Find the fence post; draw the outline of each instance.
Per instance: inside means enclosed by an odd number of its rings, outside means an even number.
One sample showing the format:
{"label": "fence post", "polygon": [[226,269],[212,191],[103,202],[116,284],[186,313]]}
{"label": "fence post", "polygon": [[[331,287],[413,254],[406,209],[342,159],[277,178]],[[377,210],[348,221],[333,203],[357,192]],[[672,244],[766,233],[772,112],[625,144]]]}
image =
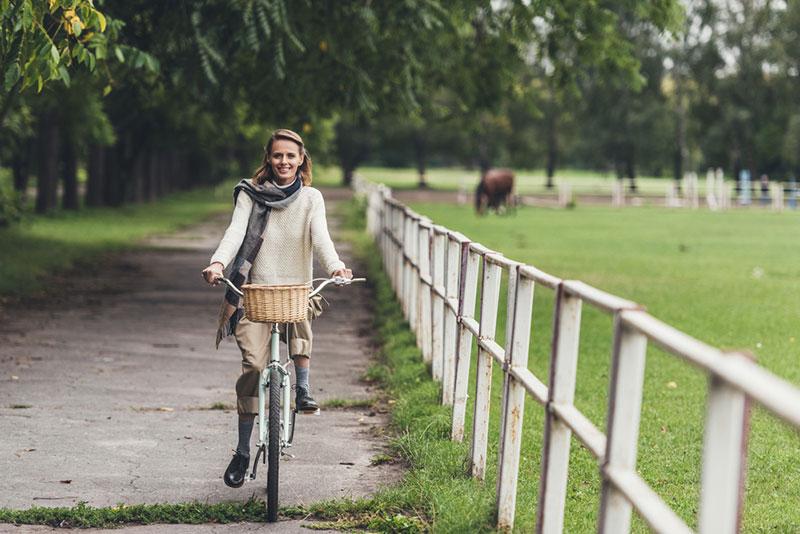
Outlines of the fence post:
{"label": "fence post", "polygon": [[[461,321],[458,326],[457,355],[452,422],[451,429],[451,440],[459,442],[463,441],[469,381],[469,376],[473,334]],[[459,317],[470,319],[474,318],[477,287],[477,280],[480,256],[470,250],[470,244],[468,241],[461,244],[461,275],[459,283]]]}
{"label": "fence post", "polygon": [[606,470],[633,471],[636,466],[637,449],[647,342],[647,338],[641,333],[623,324],[617,311],[614,321],[615,331],[607,423],[607,437],[606,452],[601,469],[602,487],[599,520],[599,533],[604,534],[618,534],[629,533],[630,527],[632,506],[624,496],[609,480],[605,474]]}
{"label": "fence post", "polygon": [[458,289],[461,265],[461,246],[459,236],[448,233],[446,237],[447,255],[445,274],[444,340],[444,359],[442,387],[442,405],[453,405],[456,365],[457,323],[457,313],[458,307],[457,302],[459,295]]}
{"label": "fence post", "polygon": [[405,319],[411,327],[410,317],[411,313],[410,308],[409,292],[410,286],[412,266],[410,259],[411,231],[412,219],[408,208],[404,207],[401,211],[403,223],[401,246],[402,261],[400,298]]}
{"label": "fence post", "polygon": [[418,261],[418,237],[419,225],[417,216],[413,215],[409,218],[409,231],[407,235],[409,258],[409,274],[407,290],[408,306],[408,321],[411,329],[414,333],[416,338],[419,338],[417,299],[419,278]]}
{"label": "fence post", "polygon": [[420,283],[418,287],[419,317],[420,332],[418,336],[422,352],[424,363],[430,363],[432,358],[432,326],[431,293],[432,276],[431,271],[431,222],[426,219],[421,219],[418,235],[418,249],[419,253],[418,260],[420,275]]}
{"label": "fence post", "polygon": [[[473,428],[470,458],[471,473],[475,477],[481,479],[485,478],[485,473],[489,420],[493,359],[483,348],[479,347],[476,380],[476,388],[473,421]],[[481,288],[479,338],[484,339],[493,339],[495,335],[497,318],[501,273],[501,268],[487,260],[487,255],[483,255],[483,277]]]}
{"label": "fence post", "polygon": [[[501,396],[500,427],[501,436],[504,432],[506,412],[507,395],[510,377],[507,371],[510,367],[511,349],[511,345],[513,340],[514,326],[514,316],[517,296],[518,272],[519,263],[506,260],[509,270],[508,275],[506,308],[505,343],[504,349],[505,357],[503,365],[503,392]],[[502,442],[499,453],[502,455]]]}
{"label": "fence post", "polygon": [[579,342],[582,302],[580,298],[570,295],[564,291],[563,284],[559,284],[556,297],[551,354],[548,399],[543,438],[542,463],[539,490],[539,505],[537,511],[537,533],[542,534],[560,534],[563,529],[563,523],[570,450],[571,430],[553,414],[552,405],[556,404],[573,405],[574,399]]}
{"label": "fence post", "polygon": [[405,312],[405,305],[403,302],[403,285],[404,259],[403,248],[405,215],[403,209],[398,205],[395,210],[396,214],[396,235],[395,258],[395,276],[396,286],[395,291],[401,305],[403,312]]}
{"label": "fence post", "polygon": [[445,278],[445,245],[446,235],[442,235],[440,227],[433,227],[432,272],[432,356],[432,373],[434,380],[441,381],[443,374],[443,328],[444,300],[442,296],[444,292],[443,286]]}
{"label": "fence post", "polygon": [[506,343],[507,348],[506,361],[509,369],[506,369],[506,386],[504,391],[505,407],[501,430],[497,490],[497,526],[499,530],[509,530],[513,528],[523,426],[524,409],[526,390],[509,372],[511,368],[523,368],[527,369],[530,337],[532,309],[534,293],[534,281],[519,276],[519,264],[509,269],[509,280],[515,279],[515,297],[513,307],[513,316],[507,317],[507,322],[512,321],[511,340]]}
{"label": "fence post", "polygon": [[[749,403],[743,392],[725,383],[712,375],[709,381],[709,389],[705,427],[699,520],[699,533],[704,534],[734,534],[738,532],[742,509],[744,477],[745,471],[748,427]],[[731,354],[731,358],[743,358],[743,355]]]}
{"label": "fence post", "polygon": [[391,238],[390,249],[390,265],[389,269],[393,292],[397,295],[398,287],[397,270],[397,265],[398,221],[398,208],[393,202],[390,206],[390,234]]}

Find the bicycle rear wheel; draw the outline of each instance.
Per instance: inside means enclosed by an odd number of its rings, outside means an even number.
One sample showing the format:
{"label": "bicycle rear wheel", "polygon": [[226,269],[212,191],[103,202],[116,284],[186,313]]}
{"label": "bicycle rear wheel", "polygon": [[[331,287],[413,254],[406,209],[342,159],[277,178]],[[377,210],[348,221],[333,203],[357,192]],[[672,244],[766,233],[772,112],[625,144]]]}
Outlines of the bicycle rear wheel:
{"label": "bicycle rear wheel", "polygon": [[267,498],[267,522],[276,522],[278,518],[278,498],[279,466],[281,438],[281,388],[282,376],[278,369],[272,368],[270,373],[269,396],[268,453]]}

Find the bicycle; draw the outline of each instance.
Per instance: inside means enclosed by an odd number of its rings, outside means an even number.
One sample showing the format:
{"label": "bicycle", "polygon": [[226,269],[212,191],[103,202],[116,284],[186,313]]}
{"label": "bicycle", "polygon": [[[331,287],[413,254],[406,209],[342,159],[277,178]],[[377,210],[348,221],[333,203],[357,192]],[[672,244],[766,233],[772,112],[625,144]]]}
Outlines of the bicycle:
{"label": "bicycle", "polygon": [[[279,324],[291,324],[291,321],[298,322],[298,313],[294,313],[294,318],[273,309],[272,320],[261,320],[257,317],[247,317],[253,322],[272,322],[270,341],[270,355],[269,362],[261,372],[259,381],[258,408],[257,420],[259,431],[257,450],[249,480],[255,480],[259,459],[267,465],[267,492],[266,509],[268,522],[276,522],[278,518],[278,500],[279,458],[285,454],[284,449],[292,446],[297,410],[291,410],[291,396],[288,366],[290,361],[288,354],[285,361],[281,362]],[[333,284],[340,287],[357,282],[365,282],[365,278],[346,279],[340,276],[326,279],[313,279],[312,290],[306,294],[305,304],[327,286]],[[228,279],[224,277],[218,279],[244,299],[246,309],[248,304],[246,295]],[[289,287],[297,293],[308,286],[274,286],[274,289]],[[260,291],[270,292],[270,286],[259,286]],[[266,414],[266,405],[267,391],[269,396],[269,412]],[[314,289],[313,282],[323,281]],[[296,308],[297,302],[292,303]]]}

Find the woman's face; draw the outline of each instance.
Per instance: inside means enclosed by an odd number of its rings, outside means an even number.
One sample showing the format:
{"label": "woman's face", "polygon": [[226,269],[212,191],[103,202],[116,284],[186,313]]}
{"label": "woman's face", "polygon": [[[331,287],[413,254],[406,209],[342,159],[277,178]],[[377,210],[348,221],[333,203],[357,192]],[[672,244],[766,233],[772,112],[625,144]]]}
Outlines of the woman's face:
{"label": "woman's face", "polygon": [[298,169],[303,163],[303,158],[300,153],[300,147],[296,142],[285,139],[278,139],[273,142],[270,155],[270,163],[274,174],[279,185],[287,185],[293,181],[297,173]]}

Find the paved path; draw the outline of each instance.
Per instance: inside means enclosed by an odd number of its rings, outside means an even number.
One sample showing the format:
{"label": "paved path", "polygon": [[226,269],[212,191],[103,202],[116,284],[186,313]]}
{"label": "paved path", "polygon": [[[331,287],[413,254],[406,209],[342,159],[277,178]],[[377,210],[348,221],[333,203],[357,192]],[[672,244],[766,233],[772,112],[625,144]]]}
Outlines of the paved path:
{"label": "paved path", "polygon": [[[224,343],[214,351],[213,338],[222,289],[207,287],[199,276],[227,223],[227,215],[179,233],[150,241],[152,248],[118,255],[104,262],[102,271],[91,277],[59,280],[63,290],[54,301],[33,300],[21,308],[0,310],[0,459],[0,507],[23,509],[33,506],[71,506],[83,501],[92,506],[139,503],[244,501],[253,494],[263,498],[266,469],[256,481],[236,490],[226,487],[220,479],[235,444],[236,410],[208,409],[216,404],[235,405],[233,386],[239,372],[239,354],[234,341]],[[341,497],[361,497],[399,476],[395,467],[370,467],[370,459],[386,445],[380,437],[385,417],[368,409],[324,409],[322,416],[299,416],[293,455],[281,463],[281,505],[294,505]],[[323,403],[335,399],[368,399],[375,393],[358,380],[370,361],[368,288],[356,285],[328,292],[331,307],[315,324],[315,349],[311,380],[317,399]],[[336,247],[349,266],[352,262],[347,244],[339,241]],[[335,242],[337,221],[330,220]],[[132,532],[156,532],[145,528]]]}

